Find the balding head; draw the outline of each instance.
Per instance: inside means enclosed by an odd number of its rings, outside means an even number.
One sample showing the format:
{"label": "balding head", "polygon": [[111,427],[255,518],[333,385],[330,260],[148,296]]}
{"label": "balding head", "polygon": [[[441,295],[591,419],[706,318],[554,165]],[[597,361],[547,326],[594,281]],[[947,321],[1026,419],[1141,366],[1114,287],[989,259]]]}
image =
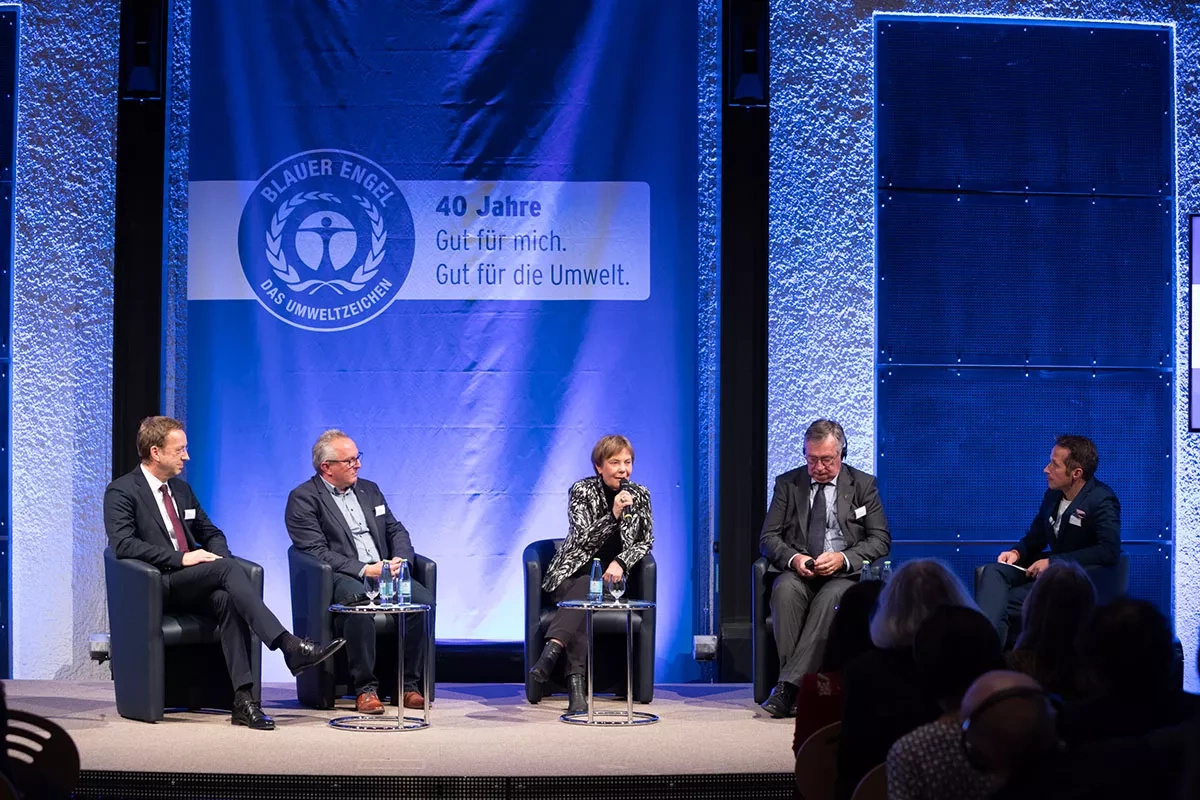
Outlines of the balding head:
{"label": "balding head", "polygon": [[964,727],[964,739],[972,755],[972,762],[979,768],[996,775],[1006,777],[1018,768],[1060,747],[1055,727],[1056,712],[1049,696],[1033,678],[1022,673],[1007,671],[993,671],[984,674],[973,683],[964,696],[961,711]]}

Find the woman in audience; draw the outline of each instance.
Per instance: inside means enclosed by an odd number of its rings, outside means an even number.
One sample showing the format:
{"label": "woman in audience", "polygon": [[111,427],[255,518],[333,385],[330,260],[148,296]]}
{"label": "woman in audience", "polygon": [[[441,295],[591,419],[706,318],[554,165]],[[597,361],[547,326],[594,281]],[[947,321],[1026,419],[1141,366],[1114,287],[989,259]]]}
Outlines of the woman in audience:
{"label": "woman in audience", "polygon": [[863,654],[847,665],[844,674],[844,706],[842,734],[838,754],[838,776],[835,796],[841,800],[849,800],[858,782],[870,769],[884,761],[890,747],[897,739],[921,725],[933,721],[942,713],[935,699],[922,689],[912,652],[913,640],[920,627],[934,611],[943,606],[976,607],[960,580],[940,561],[924,559],[905,563],[885,586],[870,627],[872,641],[877,649]]}
{"label": "woman in audience", "polygon": [[1083,568],[1074,562],[1061,561],[1051,563],[1038,577],[1025,601],[1022,613],[1022,630],[1008,663],[1012,669],[1031,675],[1046,689],[1066,698],[1075,696],[1079,687],[1079,669],[1077,643],[1079,633],[1095,608],[1096,600],[1095,588]]}
{"label": "woman in audience", "polygon": [[1000,780],[973,768],[963,752],[958,711],[966,689],[983,673],[1004,668],[1000,644],[994,627],[985,615],[973,609],[960,606],[944,606],[934,612],[919,630],[913,644],[913,658],[925,692],[936,699],[943,713],[934,721],[918,727],[894,742],[886,758],[888,800],[982,800],[1001,786]]}
{"label": "woman in audience", "polygon": [[881,581],[862,581],[847,589],[841,598],[831,626],[820,670],[803,676],[798,690],[796,722],[794,730],[793,753],[797,752],[805,740],[818,729],[842,719],[843,687],[842,673],[848,663],[859,655],[873,648],[870,638],[870,620],[883,587]]}
{"label": "woman in audience", "polygon": [[1079,636],[1080,657],[1084,671],[1094,688],[1084,699],[1067,705],[1059,717],[1059,728],[1063,740],[1070,744],[1146,734],[1157,729],[1180,724],[1190,719],[1200,707],[1200,697],[1183,692],[1175,668],[1175,652],[1170,622],[1151,603],[1125,597],[1097,609]]}

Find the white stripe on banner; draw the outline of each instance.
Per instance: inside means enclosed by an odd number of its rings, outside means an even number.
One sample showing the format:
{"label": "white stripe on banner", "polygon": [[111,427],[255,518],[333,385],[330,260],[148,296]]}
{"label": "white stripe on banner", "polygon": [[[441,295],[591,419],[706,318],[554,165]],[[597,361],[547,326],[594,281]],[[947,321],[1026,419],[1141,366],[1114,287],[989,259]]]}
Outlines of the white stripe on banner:
{"label": "white stripe on banner", "polygon": [[[259,181],[199,181],[189,185],[189,300],[257,300],[282,319],[340,302],[348,323],[358,309],[368,319],[394,300],[646,300],[650,294],[650,197],[648,184],[639,182],[392,182],[384,178],[372,185],[359,174],[357,194],[348,169],[339,191],[337,160],[286,161]],[[304,186],[314,171],[319,178],[324,166],[328,178],[322,187]]]}

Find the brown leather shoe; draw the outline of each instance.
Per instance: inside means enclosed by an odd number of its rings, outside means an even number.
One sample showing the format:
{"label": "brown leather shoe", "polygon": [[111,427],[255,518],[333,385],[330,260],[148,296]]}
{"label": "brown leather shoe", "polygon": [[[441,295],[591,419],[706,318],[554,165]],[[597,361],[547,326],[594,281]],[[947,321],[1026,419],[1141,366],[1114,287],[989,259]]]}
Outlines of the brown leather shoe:
{"label": "brown leather shoe", "polygon": [[363,714],[380,715],[384,713],[385,709],[384,705],[380,700],[375,690],[369,690],[358,695],[356,699],[356,708],[357,712]]}
{"label": "brown leather shoe", "polygon": [[410,690],[403,693],[403,704],[405,708],[414,709],[424,709],[425,700],[419,691]]}

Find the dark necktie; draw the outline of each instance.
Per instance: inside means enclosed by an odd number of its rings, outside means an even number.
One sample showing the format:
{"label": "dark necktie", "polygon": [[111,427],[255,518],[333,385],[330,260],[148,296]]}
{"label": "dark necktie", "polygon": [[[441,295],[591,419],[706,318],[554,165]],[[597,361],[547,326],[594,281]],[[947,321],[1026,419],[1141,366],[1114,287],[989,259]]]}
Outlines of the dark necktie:
{"label": "dark necktie", "polygon": [[173,529],[174,537],[177,543],[179,552],[184,553],[189,552],[189,548],[184,530],[180,521],[173,499],[169,493],[167,485],[165,483],[160,486],[160,491],[163,495],[164,504]]}
{"label": "dark necktie", "polygon": [[809,518],[807,536],[809,552],[814,558],[822,554],[824,550],[826,531],[827,504],[825,494],[825,488],[830,484],[824,483],[818,483]]}

